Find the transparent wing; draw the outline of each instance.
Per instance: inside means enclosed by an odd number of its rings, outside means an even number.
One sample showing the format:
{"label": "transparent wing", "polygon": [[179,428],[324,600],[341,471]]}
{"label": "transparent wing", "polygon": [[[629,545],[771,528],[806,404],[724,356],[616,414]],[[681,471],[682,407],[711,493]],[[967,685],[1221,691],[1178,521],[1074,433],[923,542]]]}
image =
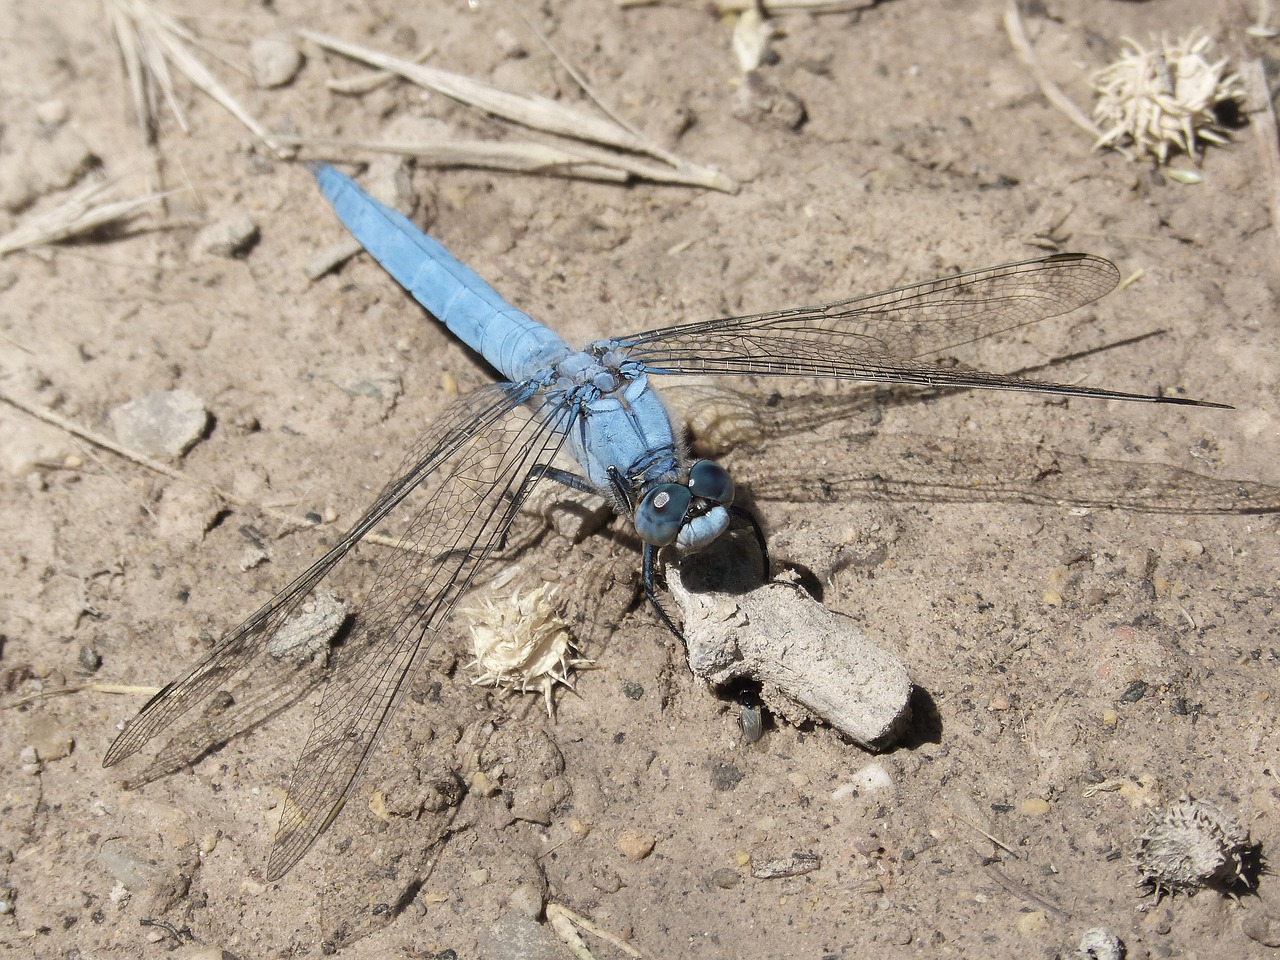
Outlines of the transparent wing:
{"label": "transparent wing", "polygon": [[[326,576],[368,573],[372,579],[351,616],[350,630],[331,671],[314,728],[295,773],[269,867],[272,879],[286,872],[336,816],[431,639],[485,557],[497,546],[518,508],[518,500],[539,477],[563,441],[569,410],[523,409],[535,391],[529,384],[496,384],[471,392],[452,406],[414,448],[377,500],[331,551],[220,642],[186,674],[163,689],[125,727],[108,751],[103,764],[109,766],[134,754],[160,733],[169,738],[141,779],[146,781],[177,770],[296,700],[326,673],[293,658],[273,658],[267,645],[296,608]],[[352,548],[373,529],[400,536],[404,549],[373,558]]]}
{"label": "transparent wing", "polygon": [[[572,414],[569,409],[547,405],[543,411],[499,424],[469,440],[442,467],[439,484],[428,492],[402,536],[403,550],[397,551],[377,573],[326,689],[310,735],[295,768],[268,866],[268,878],[275,879],[292,867],[340,812],[390,717],[407,690],[406,680],[413,675],[435,633],[473,579],[478,567],[500,544],[530,487],[540,479],[562,445]],[[433,557],[428,562],[411,548],[428,547]]]}
{"label": "transparent wing", "polygon": [[944,366],[928,360],[928,355],[1079,308],[1112,290],[1120,278],[1116,267],[1105,259],[1083,254],[1063,254],[1005,265],[828,304],[668,327],[615,340],[627,356],[654,374],[755,374],[808,376],[854,380],[1039,391],[1072,395],[1194,403],[1176,398],[1158,398]]}
{"label": "transparent wing", "polygon": [[1123,510],[1165,514],[1228,514],[1273,513],[1280,509],[1280,488],[1255,482],[1211,477],[1159,463],[1091,458],[1077,452],[1056,450],[1037,444],[1004,443],[988,438],[941,438],[868,430],[825,441],[817,467],[811,458],[790,456],[790,439],[783,439],[771,452],[768,469],[752,469],[746,458],[735,474],[757,499],[791,502],[870,501],[944,503],[952,502],[1011,503]]}

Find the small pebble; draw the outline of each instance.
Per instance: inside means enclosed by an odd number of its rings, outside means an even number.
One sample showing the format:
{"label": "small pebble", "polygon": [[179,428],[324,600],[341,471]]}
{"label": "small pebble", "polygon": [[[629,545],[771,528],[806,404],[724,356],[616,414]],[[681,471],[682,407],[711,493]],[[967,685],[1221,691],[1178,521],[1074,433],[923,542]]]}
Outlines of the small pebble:
{"label": "small pebble", "polygon": [[327,590],[317,594],[303,605],[301,610],[276,631],[266,645],[267,653],[278,661],[291,657],[298,663],[313,662],[322,665],[326,663],[331,642],[347,620],[347,604]]}
{"label": "small pebble", "polygon": [[742,878],[740,872],[731,868],[719,868],[713,872],[710,879],[712,885],[720,889],[731,889],[737,887],[741,882]]}
{"label": "small pebble", "polygon": [[186,389],[153,393],[134,399],[112,410],[107,417],[117,439],[132,450],[154,457],[179,457],[189,450],[202,436],[208,422],[208,412],[198,396]]}
{"label": "small pebble", "polygon": [[1280,947],[1280,919],[1269,914],[1253,911],[1246,915],[1241,922],[1241,929],[1249,938],[1268,947],[1275,948]]}
{"label": "small pebble", "polygon": [[1129,685],[1119,699],[1121,703],[1135,703],[1141,700],[1145,695],[1149,686],[1143,679],[1134,679]]}
{"label": "small pebble", "polygon": [[315,280],[336,269],[348,260],[362,252],[364,248],[354,237],[347,236],[326,247],[308,259],[305,265],[304,270],[308,279]]}
{"label": "small pebble", "polygon": [[559,960],[563,957],[559,942],[551,932],[528,916],[512,911],[497,920],[480,938],[477,955],[490,960]]}
{"label": "small pebble", "polygon": [[51,426],[25,418],[20,419],[0,418],[0,466],[11,476],[21,478],[34,473],[47,465],[64,461],[71,451],[66,435]]}
{"label": "small pebble", "polygon": [[152,885],[160,882],[161,872],[158,867],[139,856],[121,839],[113,838],[105,841],[99,851],[98,860],[107,872],[129,892],[136,893]]}
{"label": "small pebble", "polygon": [[239,569],[243,571],[249,571],[270,560],[270,555],[264,547],[257,545],[249,545],[242,553],[238,563]]}
{"label": "small pebble", "polygon": [[69,734],[54,720],[44,716],[33,722],[28,730],[31,746],[40,761],[48,762],[64,759],[72,753],[75,742],[73,737]]}
{"label": "small pebble", "polygon": [[249,214],[237,214],[207,226],[197,234],[193,247],[196,253],[227,258],[243,256],[257,243],[260,233],[258,225]]}
{"label": "small pebble", "polygon": [[1020,913],[1015,923],[1015,927],[1018,932],[1025,935],[1034,935],[1044,933],[1048,928],[1048,917],[1043,911],[1036,910]]}
{"label": "small pebble", "polygon": [[639,830],[633,830],[622,833],[617,842],[617,848],[629,861],[638,862],[648,857],[655,847],[656,839],[653,835]]}
{"label": "small pebble", "polygon": [[1204,555],[1205,548],[1202,542],[1192,539],[1173,538],[1165,542],[1163,553],[1173,558],[1187,560]]}
{"label": "small pebble", "polygon": [[513,912],[517,912],[532,919],[536,920],[542,915],[545,905],[545,888],[533,883],[520,883],[513,889],[509,898],[509,904]]}
{"label": "small pebble", "polygon": [[180,960],[235,960],[234,955],[220,947],[206,944],[206,945],[193,946],[184,951],[173,954]]}
{"label": "small pebble", "polygon": [[41,101],[35,108],[36,119],[45,127],[54,128],[61,126],[68,119],[68,109],[64,101],[57,99]]}
{"label": "small pebble", "polygon": [[572,834],[580,838],[586,837],[591,831],[591,825],[588,823],[576,817],[571,817],[566,822],[566,826]]}
{"label": "small pebble", "polygon": [[1006,711],[1012,708],[1012,703],[1008,697],[1002,694],[991,697],[988,707],[989,711],[998,712]]}
{"label": "small pebble", "polygon": [[83,645],[80,650],[78,657],[78,662],[81,668],[90,673],[96,672],[101,666],[103,661],[101,655],[92,647],[88,645]]}
{"label": "small pebble", "polygon": [[1117,935],[1105,928],[1097,928],[1086,931],[1082,936],[1077,951],[1082,960],[1122,960],[1125,954],[1125,948],[1123,943]]}
{"label": "small pebble", "polygon": [[303,58],[292,37],[285,35],[275,35],[254,40],[250,46],[250,60],[253,77],[258,86],[264,88],[277,88],[290,84],[302,66]]}
{"label": "small pebble", "polygon": [[498,27],[493,34],[493,46],[504,59],[519,59],[527,56],[528,52],[520,39],[511,31],[503,27]]}
{"label": "small pebble", "polygon": [[802,100],[783,87],[767,79],[760,72],[752,71],[744,76],[736,94],[732,110],[735,119],[757,126],[766,126],[784,130],[796,130],[807,120],[807,110]]}
{"label": "small pebble", "polygon": [[710,776],[710,782],[713,789],[722,792],[733,790],[743,778],[745,774],[733,763],[713,763]]}
{"label": "small pebble", "polygon": [[1019,805],[1018,812],[1026,816],[1043,816],[1049,813],[1051,809],[1051,804],[1046,799],[1033,797],[1023,800]]}

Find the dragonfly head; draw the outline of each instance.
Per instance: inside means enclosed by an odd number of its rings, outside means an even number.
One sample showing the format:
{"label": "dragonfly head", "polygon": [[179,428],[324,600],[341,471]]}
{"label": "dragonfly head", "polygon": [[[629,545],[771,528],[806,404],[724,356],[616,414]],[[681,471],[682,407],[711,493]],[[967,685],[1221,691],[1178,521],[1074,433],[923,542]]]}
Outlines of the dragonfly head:
{"label": "dragonfly head", "polygon": [[691,466],[686,481],[655,484],[645,492],[635,512],[634,522],[637,533],[648,544],[659,547],[674,543],[682,550],[698,550],[714,540],[727,529],[729,521],[728,505],[732,503],[734,492],[733,481],[720,465],[710,460],[699,460]]}

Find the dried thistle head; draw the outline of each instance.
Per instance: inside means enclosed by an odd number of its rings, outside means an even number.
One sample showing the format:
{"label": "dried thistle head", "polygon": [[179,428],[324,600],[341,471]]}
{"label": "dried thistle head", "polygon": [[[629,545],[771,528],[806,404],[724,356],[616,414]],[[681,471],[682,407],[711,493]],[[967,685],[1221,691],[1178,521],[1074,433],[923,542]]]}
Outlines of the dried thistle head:
{"label": "dried thistle head", "polygon": [[1143,883],[1151,887],[1157,898],[1164,893],[1192,895],[1202,887],[1214,884],[1225,886],[1252,886],[1256,875],[1257,848],[1250,843],[1248,830],[1234,817],[1212,803],[1183,796],[1149,824],[1139,841],[1138,864]]}
{"label": "dried thistle head", "polygon": [[479,668],[473,683],[493,686],[505,691],[540,692],[544,695],[549,717],[552,713],[551,693],[557,682],[571,687],[568,677],[569,670],[592,662],[575,657],[576,650],[566,624],[553,604],[555,590],[544,585],[522,594],[518,592],[502,600],[485,599],[480,607],[461,611],[469,618],[475,659],[467,666]]}
{"label": "dried thistle head", "polygon": [[1150,155],[1163,165],[1172,151],[1179,150],[1198,160],[1202,143],[1225,144],[1229,138],[1219,114],[1227,102],[1242,103],[1246,95],[1240,75],[1229,71],[1226,57],[1210,62],[1211,38],[1196,29],[1189,34],[1170,43],[1158,39],[1150,50],[1129,38],[1119,60],[1093,75],[1092,82],[1098,98],[1094,110],[1094,119],[1104,132],[1094,146],[1120,149],[1135,159]]}

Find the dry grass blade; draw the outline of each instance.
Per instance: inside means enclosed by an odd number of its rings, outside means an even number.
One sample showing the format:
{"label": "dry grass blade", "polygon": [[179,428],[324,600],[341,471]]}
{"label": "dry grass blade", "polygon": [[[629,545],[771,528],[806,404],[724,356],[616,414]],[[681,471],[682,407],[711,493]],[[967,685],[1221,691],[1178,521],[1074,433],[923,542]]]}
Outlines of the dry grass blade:
{"label": "dry grass blade", "polygon": [[484,82],[445,70],[411,62],[305,29],[299,35],[322,47],[401,76],[412,82],[497,116],[528,127],[576,139],[590,141],[634,152],[649,153],[649,144],[610,120],[592,117],[545,97],[511,93]]}
{"label": "dry grass blade", "polygon": [[[300,30],[299,35],[323,48],[356,59],[493,115],[530,128],[576,140],[603,145],[617,150],[648,155],[673,165],[676,175],[651,176],[657,168],[640,166],[645,172],[631,168],[635,175],[658,180],[704,186],[729,192],[736,190],[736,184],[722,173],[682,163],[665,151],[611,120],[588,115],[542,96],[512,93],[466,76],[400,59],[310,30]],[[628,169],[624,160],[617,157],[607,160],[607,165]],[[610,155],[601,153],[588,159],[598,162]]]}
{"label": "dry grass blade", "polygon": [[271,135],[231,94],[191,50],[191,45],[198,45],[198,38],[174,19],[142,0],[107,0],[107,7],[124,62],[139,119],[149,142],[153,140],[156,126],[157,87],[163,94],[184,133],[189,129],[183,112],[175,96],[170,66],[178,70],[193,84],[225,108],[280,157],[285,154]]}
{"label": "dry grass blade", "polygon": [[[789,13],[805,13],[814,15],[852,12],[873,7],[880,0],[762,0],[757,4],[757,0],[716,0],[713,7],[722,13],[738,13],[757,8],[765,17]],[[620,0],[619,6],[640,5]]]}
{"label": "dry grass blade", "polygon": [[288,137],[281,140],[293,146],[303,146],[327,150],[357,150],[414,157],[421,164],[434,167],[471,167],[527,173],[551,174],[584,179],[623,183],[629,179],[627,172],[612,166],[605,166],[554,146],[527,142],[500,142],[441,138],[432,140],[404,141],[383,141],[359,139]]}
{"label": "dry grass blade", "polygon": [[409,156],[426,165],[436,167],[473,167],[621,183],[634,179],[699,187],[731,192],[735,185],[721,174],[702,168],[665,168],[631,157],[584,145],[568,147],[529,142],[503,142],[444,138],[427,140],[397,141],[335,138],[281,137],[280,141],[291,146],[305,146],[324,150],[345,149]]}
{"label": "dry grass blade", "polygon": [[[387,71],[373,71],[368,74],[339,79],[329,79],[325,85],[330,91],[344,95],[357,96],[365,95],[395,79],[397,74]],[[428,45],[419,52],[412,62],[421,63],[435,54],[435,47]]]}
{"label": "dry grass blade", "polygon": [[124,220],[163,196],[160,192],[129,199],[113,199],[118,181],[95,181],[82,186],[56,207],[32,216],[9,233],[0,237],[0,258],[15,251],[48,245],[86,234],[107,224]]}

